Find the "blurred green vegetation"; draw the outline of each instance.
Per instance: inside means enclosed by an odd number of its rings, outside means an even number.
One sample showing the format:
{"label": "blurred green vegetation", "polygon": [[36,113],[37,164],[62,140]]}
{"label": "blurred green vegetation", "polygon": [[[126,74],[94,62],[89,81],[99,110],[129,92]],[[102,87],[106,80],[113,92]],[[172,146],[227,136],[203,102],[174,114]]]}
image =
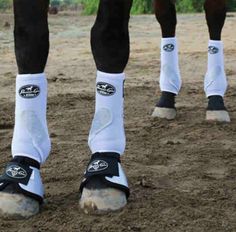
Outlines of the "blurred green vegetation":
{"label": "blurred green vegetation", "polygon": [[[83,13],[87,15],[94,14],[96,13],[98,5],[99,0],[51,0],[51,5],[54,6],[59,7],[62,9],[78,9],[78,7],[82,8],[83,9]],[[176,3],[176,7],[178,12],[184,13],[195,12],[202,12],[203,10],[203,4],[205,0],[177,0]],[[152,4],[153,0],[133,0],[132,13],[133,14],[143,14],[152,13]],[[8,9],[12,7],[12,1],[14,0],[0,0],[0,10],[4,10]],[[236,11],[236,0],[227,0],[228,10],[231,11]]]}
{"label": "blurred green vegetation", "polygon": [[12,0],[0,0],[0,10],[2,10],[3,11],[8,9],[12,7]]}
{"label": "blurred green vegetation", "polygon": [[[202,12],[203,10],[203,5],[205,0],[177,0],[176,3],[176,8],[178,12],[183,13],[198,12]],[[152,4],[153,0],[133,0],[132,13],[133,14],[141,14],[152,13],[153,9]],[[92,14],[96,13],[99,0],[76,0],[82,4],[84,14]],[[236,0],[227,0],[227,4],[229,12],[230,11],[236,11]]]}

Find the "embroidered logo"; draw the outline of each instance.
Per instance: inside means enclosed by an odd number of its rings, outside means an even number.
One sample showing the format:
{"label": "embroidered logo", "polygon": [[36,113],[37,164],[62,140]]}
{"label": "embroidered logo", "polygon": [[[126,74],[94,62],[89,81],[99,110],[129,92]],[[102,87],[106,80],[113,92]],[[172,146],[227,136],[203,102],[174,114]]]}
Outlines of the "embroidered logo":
{"label": "embroidered logo", "polygon": [[115,87],[110,84],[102,82],[98,82],[96,85],[97,92],[101,95],[106,96],[110,96],[114,95],[116,91]]}
{"label": "embroidered logo", "polygon": [[219,50],[218,48],[213,46],[209,46],[208,48],[208,52],[211,54],[216,54],[220,51]]}
{"label": "embroidered logo", "polygon": [[174,50],[175,46],[172,44],[167,44],[163,46],[163,49],[167,52],[172,52]]}
{"label": "embroidered logo", "polygon": [[89,165],[87,171],[90,172],[96,172],[104,170],[108,168],[108,163],[102,160],[96,160],[94,161],[90,164]]}
{"label": "embroidered logo", "polygon": [[27,172],[22,168],[16,165],[12,165],[8,167],[7,166],[6,174],[10,177],[18,179],[23,179],[27,176]]}
{"label": "embroidered logo", "polygon": [[37,97],[40,93],[40,88],[38,86],[34,85],[28,85],[21,87],[19,90],[19,95],[24,98],[33,98]]}

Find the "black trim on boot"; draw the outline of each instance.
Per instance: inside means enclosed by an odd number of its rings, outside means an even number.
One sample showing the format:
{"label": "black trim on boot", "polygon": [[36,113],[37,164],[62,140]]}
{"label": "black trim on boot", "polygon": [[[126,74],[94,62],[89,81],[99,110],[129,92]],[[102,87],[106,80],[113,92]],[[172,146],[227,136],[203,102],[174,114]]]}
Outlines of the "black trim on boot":
{"label": "black trim on boot", "polygon": [[40,203],[38,204],[43,204],[43,198],[40,196],[31,192],[27,191],[22,188],[21,188],[19,184],[28,185],[31,176],[33,171],[30,167],[33,167],[38,169],[40,168],[40,164],[36,161],[28,157],[16,156],[8,163],[3,174],[0,177],[0,192],[3,192],[13,194],[22,194],[26,196],[34,199]]}
{"label": "black trim on boot", "polygon": [[169,92],[163,91],[161,94],[161,95],[160,99],[156,105],[156,107],[165,108],[171,108],[175,109],[175,100],[176,94]]}
{"label": "black trim on boot", "polygon": [[129,197],[130,193],[129,188],[126,186],[116,183],[107,180],[105,177],[108,177],[119,176],[119,170],[118,163],[120,163],[120,155],[117,153],[109,152],[106,152],[102,153],[95,153],[92,155],[84,175],[84,179],[81,184],[80,189],[81,194],[85,186],[88,189],[104,189],[110,187],[118,189],[124,192],[125,193],[127,198]]}
{"label": "black trim on boot", "polygon": [[224,110],[227,111],[227,110],[224,104],[224,100],[222,96],[218,95],[211,95],[213,96],[209,96],[208,99],[208,103],[207,110],[212,111],[220,111]]}

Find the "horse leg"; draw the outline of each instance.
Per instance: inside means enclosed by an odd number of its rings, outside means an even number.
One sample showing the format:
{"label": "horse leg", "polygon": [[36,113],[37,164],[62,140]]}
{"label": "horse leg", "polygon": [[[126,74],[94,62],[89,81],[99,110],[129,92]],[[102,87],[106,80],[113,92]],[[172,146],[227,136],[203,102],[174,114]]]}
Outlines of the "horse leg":
{"label": "horse leg", "polygon": [[178,93],[181,87],[181,80],[178,61],[178,48],[177,41],[175,37],[175,33],[177,21],[176,16],[175,1],[171,0],[154,0],[154,7],[156,18],[159,23],[161,27],[162,34],[161,49],[161,66],[160,81],[161,97],[156,106],[152,116],[157,117],[169,119],[174,119],[176,115],[175,102],[175,97]]}
{"label": "horse leg", "polygon": [[49,0],[39,0],[35,1],[23,0],[14,0],[15,29],[14,30],[15,47],[15,51],[19,74],[34,74],[43,73],[46,63],[48,55],[49,47],[49,35],[47,19],[47,12],[48,8]]}
{"label": "horse leg", "polygon": [[96,104],[94,117],[89,136],[89,145],[92,155],[85,175],[85,179],[81,185],[81,190],[82,194],[80,202],[80,206],[85,212],[96,211],[112,211],[117,210],[125,206],[127,202],[127,198],[129,194],[128,184],[120,163],[120,156],[124,153],[125,147],[125,135],[123,121],[123,86],[125,78],[124,70],[129,58],[129,37],[128,26],[130,11],[132,0],[100,0],[98,12],[96,20],[91,32],[91,45],[93,54],[97,69],[96,90]]}
{"label": "horse leg", "polygon": [[41,181],[39,169],[41,163],[45,162],[50,150],[50,141],[47,128],[46,116],[47,82],[44,72],[43,74],[47,58],[49,46],[49,40],[47,20],[48,0],[14,0],[14,4],[15,26],[14,30],[15,46],[15,51],[18,68],[18,74],[16,80],[16,95],[15,122],[14,133],[12,143],[12,152],[13,160],[8,164],[6,169],[0,180],[0,217],[29,217],[39,212],[39,206],[43,199],[43,185]]}
{"label": "horse leg", "polygon": [[205,76],[204,87],[206,95],[208,98],[208,105],[206,115],[207,120],[230,122],[230,118],[228,113],[225,107],[223,98],[227,88],[227,83],[226,76],[224,68],[224,60],[223,43],[221,40],[221,34],[224,24],[226,16],[226,0],[206,0],[204,5],[206,16],[207,25],[208,25],[210,39],[208,49],[208,65],[207,72]]}

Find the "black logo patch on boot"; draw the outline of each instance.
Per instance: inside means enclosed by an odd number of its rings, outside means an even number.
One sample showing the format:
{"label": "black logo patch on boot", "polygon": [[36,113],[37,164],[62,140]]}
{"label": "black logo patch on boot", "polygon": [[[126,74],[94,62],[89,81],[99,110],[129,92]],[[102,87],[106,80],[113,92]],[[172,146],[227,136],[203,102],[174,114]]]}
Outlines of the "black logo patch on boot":
{"label": "black logo patch on boot", "polygon": [[97,92],[101,95],[106,96],[110,96],[114,95],[116,91],[115,87],[110,84],[103,82],[98,82],[96,85]]}
{"label": "black logo patch on boot", "polygon": [[7,166],[6,173],[9,177],[19,179],[23,179],[27,177],[27,173],[23,168],[16,165],[12,165],[8,167]]}
{"label": "black logo patch on boot", "polygon": [[90,163],[87,169],[88,172],[96,172],[104,170],[108,168],[108,163],[103,160],[95,160],[91,163]]}
{"label": "black logo patch on boot", "polygon": [[21,87],[19,90],[19,95],[24,98],[33,98],[37,97],[40,93],[40,88],[38,86],[34,85],[28,85]]}
{"label": "black logo patch on boot", "polygon": [[220,51],[219,50],[217,47],[213,46],[209,46],[208,48],[208,52],[211,54],[216,54]]}
{"label": "black logo patch on boot", "polygon": [[163,49],[167,52],[172,52],[173,51],[175,47],[174,44],[167,44],[163,46]]}

